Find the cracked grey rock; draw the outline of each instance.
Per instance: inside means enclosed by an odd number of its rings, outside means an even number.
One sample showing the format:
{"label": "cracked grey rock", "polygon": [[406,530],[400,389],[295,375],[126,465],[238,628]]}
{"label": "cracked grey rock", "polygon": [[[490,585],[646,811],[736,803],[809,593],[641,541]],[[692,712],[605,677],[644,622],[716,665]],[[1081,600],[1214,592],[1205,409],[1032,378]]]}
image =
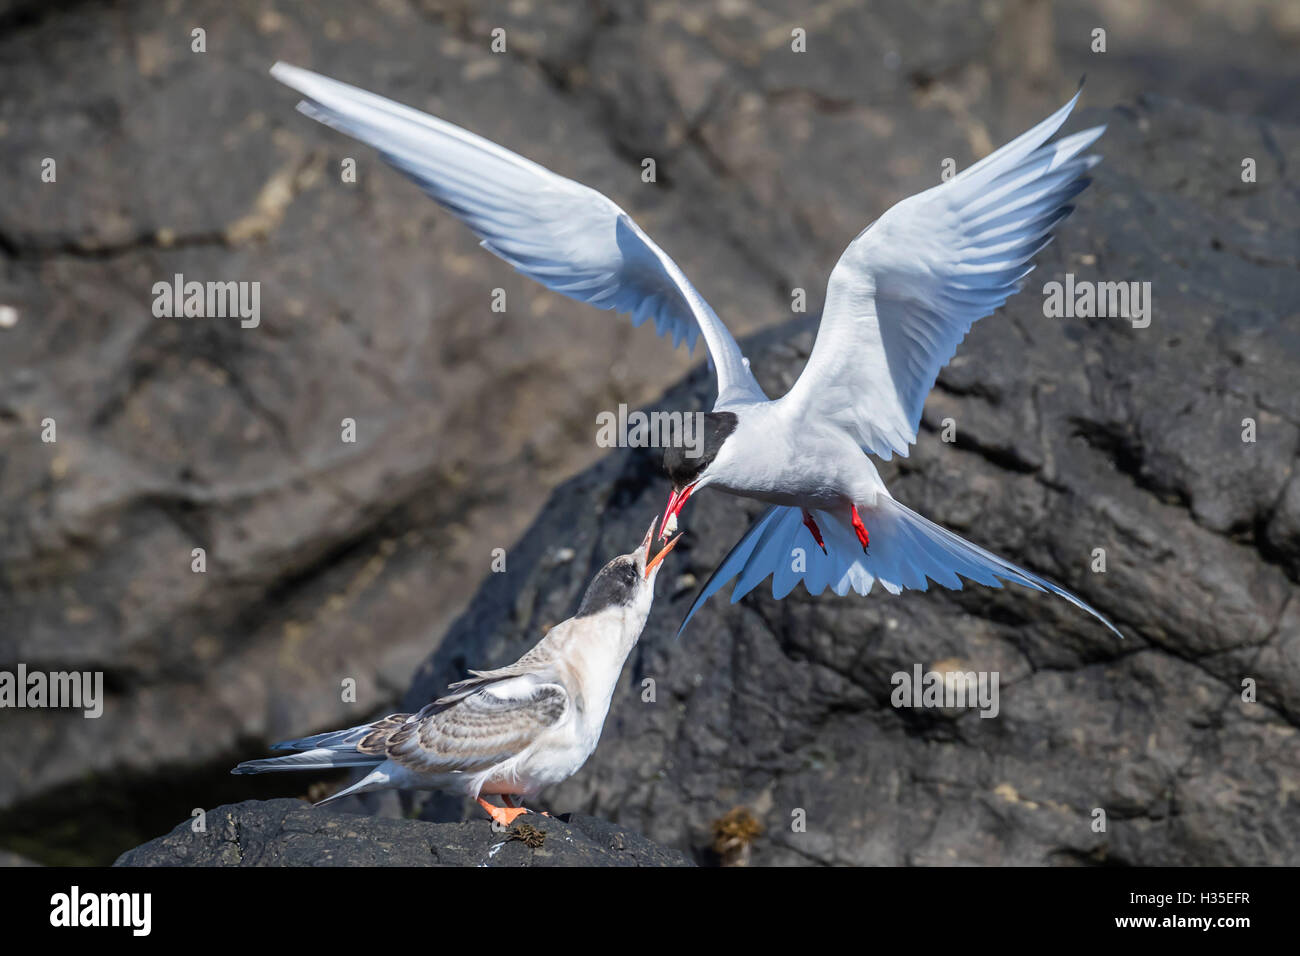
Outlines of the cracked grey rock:
{"label": "cracked grey rock", "polygon": [[[115,866],[471,866],[510,867],[587,866],[691,866],[691,861],[678,851],[660,847],[625,828],[580,814],[557,818],[527,815],[506,831],[497,831],[485,817],[473,822],[435,824],[417,820],[399,820],[356,815],[309,806],[297,800],[283,799],[224,805],[207,812],[204,832],[194,832],[190,821],[180,823],[170,833],[123,853]],[[526,823],[535,833],[524,831],[519,824]]]}
{"label": "cracked grey rock", "polygon": [[[1089,115],[1114,119],[1099,180],[1036,275],[1067,265],[1088,277],[1159,278],[1157,330],[1180,329],[1149,351],[1121,330],[1043,323],[1022,302],[976,331],[928,403],[928,429],[957,414],[958,449],[922,448],[899,468],[901,496],[970,535],[1079,585],[1079,551],[1110,538],[1112,571],[1101,586],[1127,622],[1154,621],[1142,638],[1222,682],[1244,668],[1294,672],[1297,603],[1289,598],[1300,564],[1300,484],[1287,449],[1300,420],[1290,376],[1295,284],[1294,187],[1287,181],[1300,111],[1289,66],[1300,26],[1285,5],[1238,0],[1228,8],[1131,4],[1107,14],[1113,48],[1101,59],[1086,50],[1095,15],[1086,5],[977,0],[931,5],[724,3],[714,5],[397,2],[374,7],[327,0],[305,9],[273,2],[73,5],[18,0],[0,13],[0,303],[18,308],[18,324],[0,329],[0,662],[105,671],[110,700],[99,722],[32,710],[0,717],[0,841],[44,862],[101,862],[216,795],[231,800],[227,768],[273,740],[357,722],[394,708],[418,663],[440,644],[489,569],[492,549],[519,539],[557,484],[595,463],[594,412],[651,401],[702,359],[524,281],[371,154],[292,112],[293,98],[265,74],[276,58],[315,68],[449,118],[613,196],[671,253],[739,335],[784,323],[795,287],[807,290],[810,315],[843,244],[895,200],[934,184],[944,157],[964,166],[1059,103],[1087,70]],[[948,600],[1001,602],[983,641],[1020,674],[1100,653],[1071,617],[1034,597]],[[263,326],[151,317],[151,285],[175,275],[263,282]],[[661,826],[683,845],[703,845],[718,795],[701,779],[688,785],[708,809]],[[1043,615],[1069,628],[1012,655],[992,632]],[[765,383],[783,388],[797,369],[808,339],[771,340]],[[867,706],[867,692],[823,667],[805,679],[838,706]],[[1228,114],[1159,113],[1134,98],[1151,88]],[[1292,681],[1260,680],[1263,705],[1294,716],[1300,697]],[[1253,459],[1231,457],[1233,424],[1249,413],[1261,424]],[[710,546],[733,534],[737,503],[701,502],[692,520],[727,514]],[[574,587],[609,555],[586,542],[570,565]],[[652,777],[672,769],[652,752],[635,798],[653,814]],[[574,783],[585,799],[623,800],[624,782]],[[1259,161],[1260,183],[1247,189],[1235,176],[1244,155]],[[507,28],[510,55],[488,52],[489,30]],[[809,54],[789,53],[791,27],[808,29]],[[1126,206],[1091,219],[1107,188]],[[358,420],[358,444],[339,442],[341,418]],[[57,446],[37,440],[44,417],[58,421]],[[208,29],[208,53],[189,52],[194,25]],[[359,182],[339,182],[342,158],[358,159]],[[659,183],[639,181],[644,156],[658,160]],[[487,311],[493,288],[506,290],[510,312]],[[207,548],[207,574],[189,571],[194,546]],[[58,159],[57,184],[38,178],[45,156]],[[1119,569],[1155,557],[1142,581]],[[357,680],[357,703],[341,700],[342,679]],[[809,837],[781,852],[809,861]],[[1043,435],[1048,428],[1077,429],[1077,440]],[[708,571],[702,540],[690,573]],[[599,547],[628,547],[612,528]],[[1097,474],[1099,456],[1123,470]]]}

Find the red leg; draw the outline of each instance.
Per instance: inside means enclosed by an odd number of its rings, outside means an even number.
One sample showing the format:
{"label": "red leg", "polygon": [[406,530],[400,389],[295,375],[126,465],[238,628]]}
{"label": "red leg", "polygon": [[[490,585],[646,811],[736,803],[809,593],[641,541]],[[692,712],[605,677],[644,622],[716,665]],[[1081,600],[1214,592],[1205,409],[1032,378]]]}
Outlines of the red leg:
{"label": "red leg", "polygon": [[868,553],[869,539],[869,535],[861,519],[856,505],[852,505],[852,521],[854,529],[863,548],[864,553]]}
{"label": "red leg", "polygon": [[516,806],[511,796],[507,794],[502,794],[501,798],[507,807],[512,809]]}
{"label": "red leg", "polygon": [[819,529],[811,513],[806,508],[803,512],[803,523],[808,528],[817,544],[825,555],[828,553]]}

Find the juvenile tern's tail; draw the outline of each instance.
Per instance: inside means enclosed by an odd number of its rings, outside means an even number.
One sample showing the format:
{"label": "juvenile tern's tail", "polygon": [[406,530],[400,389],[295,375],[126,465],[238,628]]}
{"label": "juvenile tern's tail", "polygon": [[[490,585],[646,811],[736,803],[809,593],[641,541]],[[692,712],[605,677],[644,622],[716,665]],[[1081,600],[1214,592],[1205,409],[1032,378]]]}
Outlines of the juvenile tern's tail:
{"label": "juvenile tern's tail", "polygon": [[320,770],[344,767],[370,767],[372,771],[359,781],[319,802],[317,806],[329,803],[347,796],[384,788],[390,780],[383,745],[387,735],[406,721],[410,714],[394,714],[368,724],[274,744],[271,749],[300,751],[282,756],[241,762],[232,771],[233,775],[305,770]]}
{"label": "juvenile tern's tail", "polygon": [[272,772],[327,769],[343,767],[373,766],[382,762],[384,758],[355,753],[350,753],[321,749],[317,749],[278,757],[252,760],[243,762],[232,769],[231,773],[239,775]]}

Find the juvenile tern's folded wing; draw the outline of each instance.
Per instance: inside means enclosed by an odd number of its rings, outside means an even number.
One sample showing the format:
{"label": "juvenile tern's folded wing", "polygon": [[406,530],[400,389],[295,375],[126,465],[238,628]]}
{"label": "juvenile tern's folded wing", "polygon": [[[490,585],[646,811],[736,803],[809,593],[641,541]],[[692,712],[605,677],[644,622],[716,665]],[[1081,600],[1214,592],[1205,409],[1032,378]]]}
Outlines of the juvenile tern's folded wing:
{"label": "juvenile tern's folded wing", "polygon": [[495,765],[517,754],[533,743],[537,736],[564,719],[570,706],[569,694],[562,685],[537,676],[526,675],[489,683],[465,696],[431,704],[388,736],[387,758],[419,773],[471,772]]}
{"label": "juvenile tern's folded wing", "polygon": [[1073,210],[1067,203],[1090,183],[1085,174],[1100,158],[1081,154],[1105,131],[1098,126],[1044,145],[1062,126],[1078,99],[1077,95],[1049,118],[949,181],[897,203],[850,244],[831,273],[818,335],[807,366],[788,394],[779,400],[793,415],[832,421],[851,433],[861,447],[887,460],[896,452],[905,456],[916,436],[925,399],[972,324],[1001,306],[1032,267],[1031,260],[1051,239],[1051,230]]}
{"label": "juvenile tern's folded wing", "polygon": [[591,305],[629,315],[636,326],[653,317],[658,334],[671,336],[675,346],[685,340],[691,348],[702,333],[718,376],[719,401],[765,399],[730,333],[676,265],[620,207],[599,192],[558,175],[502,147],[450,123],[351,86],[284,63],[276,63],[271,75],[308,98],[298,106],[304,114],[376,148],[388,162],[414,180],[428,195],[467,224],[482,240],[482,245],[521,272],[549,288]]}

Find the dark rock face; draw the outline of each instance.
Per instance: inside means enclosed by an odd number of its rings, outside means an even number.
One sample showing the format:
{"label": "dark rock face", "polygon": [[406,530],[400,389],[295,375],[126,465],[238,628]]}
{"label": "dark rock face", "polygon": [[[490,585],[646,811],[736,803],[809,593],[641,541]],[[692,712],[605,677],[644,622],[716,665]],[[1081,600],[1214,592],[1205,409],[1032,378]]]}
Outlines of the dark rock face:
{"label": "dark rock face", "polygon": [[[1119,655],[1069,612],[1033,595],[968,595],[710,607],[677,651],[662,644],[688,588],[663,597],[632,673],[660,679],[658,711],[627,691],[593,763],[561,793],[642,821],[682,846],[708,844],[708,821],[741,800],[810,804],[816,782],[865,752],[877,789],[829,800],[817,813],[872,827],[875,859],[947,860],[947,833],[1003,832],[962,858],[1038,859],[1064,843],[1014,802],[954,798],[1011,780],[1032,800],[1037,772],[1075,800],[1098,766],[1137,759],[1094,741],[1086,763],[1045,730],[1051,762],[999,767],[948,741],[949,721],[866,735],[890,663],[983,642],[1037,680],[1104,680],[1102,667],[1165,662],[1151,686],[1231,696],[1227,675],[1248,664],[1275,676],[1294,672],[1300,488],[1294,476],[1295,199],[1286,158],[1295,156],[1294,15],[1274,2],[1126,3],[1105,55],[1090,52],[1091,6],[1010,0],[909,4],[434,2],[57,3],[17,0],[0,12],[0,297],[18,319],[0,326],[0,664],[104,670],[108,702],[98,722],[44,710],[0,713],[0,843],[41,862],[103,862],[201,804],[306,791],[310,779],[232,785],[227,769],[273,740],[351,724],[396,707],[414,669],[442,640],[490,569],[493,549],[516,542],[556,486],[606,454],[593,441],[597,412],[651,401],[702,359],[522,279],[370,152],[302,117],[265,70],[278,58],[319,70],[444,116],[614,197],[666,248],[738,335],[786,322],[794,289],[807,290],[809,315],[844,244],[896,200],[934,184],[946,156],[962,167],[1057,106],[1087,71],[1086,105],[1132,104],[1150,88],[1226,115],[1135,105],[1113,115],[1098,180],[1033,278],[1060,273],[1156,281],[1157,317],[1144,336],[1112,324],[1043,319],[1023,300],[977,329],[930,400],[927,422],[959,421],[957,448],[926,440],[896,473],[900,498],[976,539],[1079,586],[1134,633]],[[439,658],[445,678],[516,651],[574,606],[566,600],[663,505],[655,460],[623,453],[557,496],[541,526],[578,559],[556,563],[526,540],[485,592],[513,602],[494,617],[479,602]],[[1285,766],[1260,749],[1300,705],[1294,682],[1259,680],[1271,716],[1238,742],[1214,723],[1176,732],[1179,708],[1149,726],[1186,745],[1123,786],[1136,833],[1189,826],[1183,806],[1270,807],[1262,822],[1290,812]],[[261,323],[153,317],[151,287],[173,277],[262,282]],[[668,569],[703,574],[738,532],[743,504],[703,496],[686,514],[695,549]],[[773,802],[756,859],[860,859],[860,839],[816,851],[789,836]],[[1279,844],[1264,824],[1187,856],[1255,859]],[[784,387],[809,344],[806,337],[756,356],[769,386]],[[1081,550],[1105,544],[1112,570],[1085,583]],[[1246,415],[1258,418],[1261,440],[1244,453],[1231,436]],[[666,403],[708,408],[701,380]],[[627,766],[613,764],[612,744],[639,733]],[[922,772],[903,751],[919,740],[936,761]],[[1259,162],[1259,183],[1246,187],[1236,175],[1244,156]],[[779,665],[728,690],[733,669]],[[509,55],[489,52],[490,31],[508,29]],[[790,51],[790,27],[807,30],[808,54]],[[1122,747],[1157,747],[1129,725]],[[1111,852],[1126,860],[1146,850],[1114,839]],[[45,417],[57,420],[57,444],[38,440]],[[356,419],[357,443],[340,442],[341,419]],[[643,158],[657,159],[658,183],[641,182]],[[357,183],[340,181],[343,158],[357,159]],[[194,27],[207,29],[207,53],[190,51]],[[1156,713],[1157,691],[1126,685]],[[44,158],[57,160],[57,182],[40,180]],[[191,572],[194,547],[206,549],[206,573]],[[508,312],[490,311],[495,288],[506,290]],[[596,521],[593,506],[635,511]],[[1002,637],[1019,620],[1044,630]]]}
{"label": "dark rock face", "polygon": [[469,822],[436,824],[415,820],[399,820],[355,815],[309,806],[298,800],[281,799],[220,806],[207,813],[204,833],[194,833],[188,820],[171,832],[121,855],[116,866],[688,866],[693,864],[682,853],[655,845],[639,835],[604,821],[576,814],[566,818],[523,817],[511,828],[499,833],[486,818]]}
{"label": "dark rock face", "polygon": [[[609,816],[674,846],[708,846],[712,822],[740,803],[753,808],[766,833],[753,844],[753,863],[942,864],[1121,864],[1300,863],[1300,525],[1297,521],[1300,402],[1293,380],[1300,363],[1300,237],[1264,225],[1300,219],[1282,157],[1300,155],[1300,135],[1147,97],[1133,106],[1079,118],[1110,123],[1094,182],[1022,291],[1005,310],[978,323],[926,405],[924,431],[911,456],[882,470],[897,498],[969,538],[1068,586],[1111,617],[1127,635],[1122,642],[1064,602],[1017,588],[810,598],[801,588],[779,603],[762,587],[733,607],[721,593],[699,613],[679,642],[672,637],[694,591],[760,508],[704,492],[684,512],[685,541],[662,576],[661,593],[616,695],[601,745],[585,769],[545,799]],[[669,493],[650,453],[619,452],[560,489],[509,559],[511,574],[491,577],[414,682],[406,707],[426,701],[464,668],[509,661],[572,611],[583,584],[605,557],[632,542]],[[1154,309],[1145,329],[1119,318],[1045,318],[1043,285],[1064,276],[1150,282]],[[1000,714],[893,708],[891,675],[925,669],[1000,672]],[[810,330],[769,336],[745,349],[770,394],[788,387],[810,350]],[[702,371],[664,397],[665,408],[709,408],[712,382]],[[1243,155],[1258,158],[1261,184],[1243,188],[1238,171]],[[956,443],[941,441],[943,419],[956,423]],[[1243,442],[1243,418],[1257,424],[1257,442]],[[1105,573],[1094,573],[1095,548],[1105,551]],[[567,563],[554,559],[560,545],[577,551]],[[1243,680],[1256,688],[1256,702],[1243,701]]]}

